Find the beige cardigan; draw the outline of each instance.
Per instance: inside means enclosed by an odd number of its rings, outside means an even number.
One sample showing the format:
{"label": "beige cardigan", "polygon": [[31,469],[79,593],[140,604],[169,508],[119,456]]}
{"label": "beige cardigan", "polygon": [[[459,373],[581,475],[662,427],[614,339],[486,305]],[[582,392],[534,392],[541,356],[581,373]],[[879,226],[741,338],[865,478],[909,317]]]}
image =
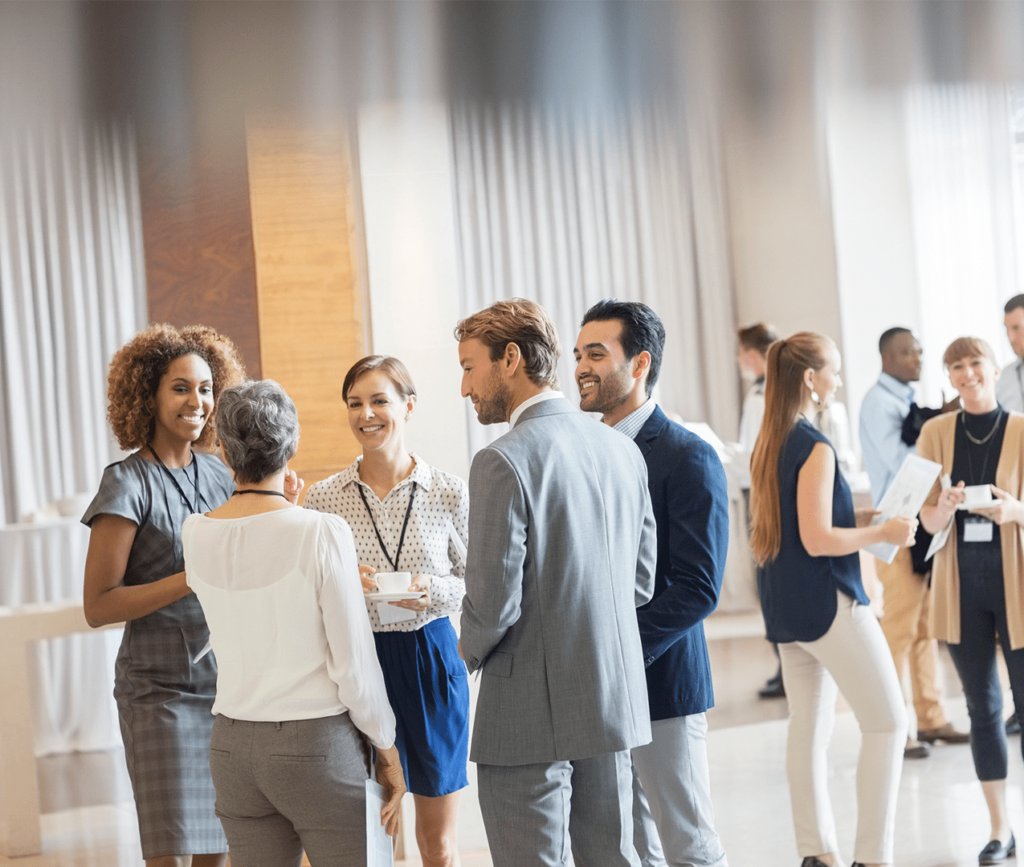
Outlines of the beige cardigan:
{"label": "beige cardigan", "polygon": [[[957,553],[957,531],[954,523],[946,543],[935,555],[932,574],[930,630],[933,636],[954,644],[960,643],[960,589]],[[1007,524],[1001,527],[1001,549],[1009,638],[1012,649],[1024,648],[1024,525]],[[1024,415],[1010,411],[996,472],[996,486],[1020,500],[1024,500],[1024,477],[1021,460],[1024,455]],[[923,427],[917,445],[917,453],[922,457],[942,464],[942,474],[950,474],[952,469],[955,434],[959,413],[950,412],[929,420]],[[938,480],[926,500],[926,505],[936,505],[940,492]]]}

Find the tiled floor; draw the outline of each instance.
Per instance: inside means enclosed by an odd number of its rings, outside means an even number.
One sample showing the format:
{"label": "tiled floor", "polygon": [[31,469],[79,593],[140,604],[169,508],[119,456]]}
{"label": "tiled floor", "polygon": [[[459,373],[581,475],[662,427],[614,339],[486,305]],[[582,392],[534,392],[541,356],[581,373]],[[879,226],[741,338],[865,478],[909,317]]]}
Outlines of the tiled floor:
{"label": "tiled floor", "polygon": [[[718,704],[709,714],[709,745],[717,823],[732,867],[794,867],[798,866],[784,768],[786,725],[784,700],[760,701],[755,696],[756,689],[775,667],[771,648],[760,638],[756,619],[737,618],[708,628]],[[0,863],[31,867],[137,867],[142,862],[122,757],[115,754],[85,754],[77,756],[48,758],[39,762],[43,809],[44,855],[8,860],[0,856]],[[900,791],[896,852],[899,867],[973,867],[988,835],[987,816],[967,746],[940,746],[929,759],[905,762]],[[854,777],[859,735],[851,713],[840,712],[833,741],[831,785],[844,859],[851,861],[855,818]],[[471,787],[463,795],[460,831],[463,867],[488,867],[489,861],[470,770]],[[1011,822],[1024,835],[1024,774],[1018,737],[1011,740],[1010,802]],[[967,725],[963,702],[947,656],[943,654],[942,672],[947,682],[948,710],[955,723]],[[406,810],[407,828],[413,820],[411,805]],[[409,855],[416,848],[410,836]]]}

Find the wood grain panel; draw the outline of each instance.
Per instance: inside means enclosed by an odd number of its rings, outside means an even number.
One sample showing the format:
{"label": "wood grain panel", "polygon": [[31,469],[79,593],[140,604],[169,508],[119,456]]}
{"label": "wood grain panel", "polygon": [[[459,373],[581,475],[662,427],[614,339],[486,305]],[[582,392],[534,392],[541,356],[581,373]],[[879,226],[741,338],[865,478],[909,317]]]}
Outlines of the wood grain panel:
{"label": "wood grain panel", "polygon": [[180,137],[169,140],[150,128],[140,130],[139,171],[150,321],[176,325],[201,324],[212,326],[234,340],[242,354],[250,377],[261,377],[260,342],[256,294],[256,276],[249,199],[244,119],[240,111],[235,119],[225,118],[214,140],[198,131],[196,138]]}
{"label": "wood grain panel", "polygon": [[298,454],[291,464],[309,484],[346,467],[360,452],[350,431],[341,393],[344,375],[353,362],[369,352],[368,321],[360,267],[361,258],[351,140],[345,124],[311,127],[280,114],[250,113],[246,121],[250,199],[255,253],[262,374],[278,381],[296,402],[302,431]]}

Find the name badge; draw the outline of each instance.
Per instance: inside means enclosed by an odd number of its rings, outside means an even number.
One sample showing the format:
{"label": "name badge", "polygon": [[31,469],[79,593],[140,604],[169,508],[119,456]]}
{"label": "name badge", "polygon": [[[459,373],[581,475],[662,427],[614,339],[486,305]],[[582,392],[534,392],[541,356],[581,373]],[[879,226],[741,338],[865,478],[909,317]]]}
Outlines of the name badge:
{"label": "name badge", "polygon": [[991,542],[993,538],[993,523],[987,519],[979,516],[966,516],[964,522],[964,542]]}

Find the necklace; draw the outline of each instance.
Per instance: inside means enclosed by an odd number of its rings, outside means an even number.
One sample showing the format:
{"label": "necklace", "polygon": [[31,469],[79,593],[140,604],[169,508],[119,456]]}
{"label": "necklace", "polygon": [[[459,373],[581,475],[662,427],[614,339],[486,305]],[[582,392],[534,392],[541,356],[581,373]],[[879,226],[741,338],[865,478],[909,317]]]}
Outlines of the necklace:
{"label": "necklace", "polygon": [[995,422],[989,432],[983,437],[979,439],[973,436],[967,427],[965,417],[966,413],[962,409],[960,416],[964,431],[969,441],[976,445],[983,445],[991,439],[998,427],[1002,417],[1003,412],[1001,407],[998,407],[998,411]]}
{"label": "necklace", "polygon": [[269,495],[278,496],[287,499],[287,496],[282,492],[269,490],[249,489],[236,489],[232,494],[232,496],[244,494]]}

